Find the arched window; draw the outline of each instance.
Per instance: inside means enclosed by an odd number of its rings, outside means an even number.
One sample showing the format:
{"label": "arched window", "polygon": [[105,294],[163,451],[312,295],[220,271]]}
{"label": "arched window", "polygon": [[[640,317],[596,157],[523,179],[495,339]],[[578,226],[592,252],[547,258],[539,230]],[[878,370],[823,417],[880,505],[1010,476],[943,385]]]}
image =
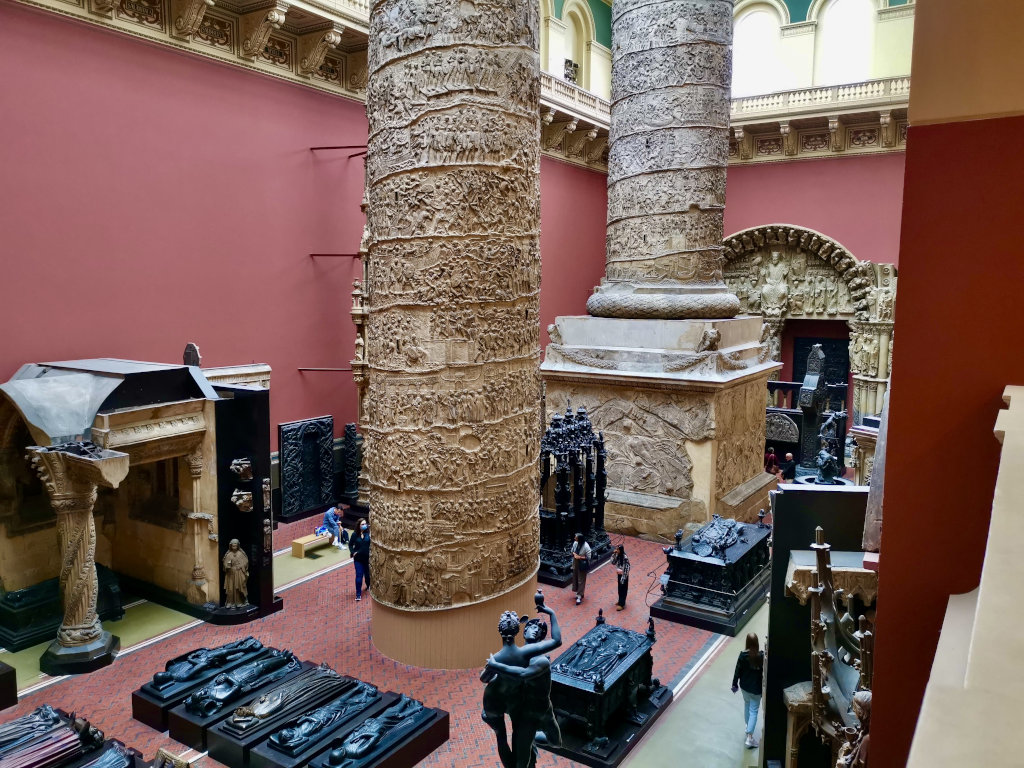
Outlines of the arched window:
{"label": "arched window", "polygon": [[564,6],[562,19],[565,26],[564,68],[562,72],[564,79],[585,88],[589,88],[589,66],[590,44],[594,38],[594,20],[589,8],[583,0],[567,0]]}
{"label": "arched window", "polygon": [[794,78],[782,57],[780,28],[781,20],[777,11],[771,6],[766,4],[753,6],[736,20],[734,28],[733,53],[732,94],[734,98],[782,91],[794,87]]}
{"label": "arched window", "polygon": [[876,8],[876,0],[826,0],[818,15],[818,26],[816,38],[815,72],[814,85],[834,85],[864,81],[871,78]]}

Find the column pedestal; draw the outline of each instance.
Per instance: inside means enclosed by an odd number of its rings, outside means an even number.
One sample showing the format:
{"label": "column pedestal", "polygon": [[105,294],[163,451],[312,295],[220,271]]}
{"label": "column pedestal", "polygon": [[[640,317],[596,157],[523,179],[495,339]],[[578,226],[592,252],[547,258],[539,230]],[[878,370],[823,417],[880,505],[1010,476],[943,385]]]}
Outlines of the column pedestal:
{"label": "column pedestal", "polygon": [[578,316],[557,318],[541,369],[546,385],[546,401],[552,406],[585,406],[595,429],[604,433],[608,476],[605,528],[628,535],[647,534],[671,539],[677,529],[710,521],[712,514],[754,522],[760,508],[767,508],[768,492],[776,485],[773,477],[763,472],[766,381],[781,364],[764,360],[760,317],[713,320],[642,320]]}

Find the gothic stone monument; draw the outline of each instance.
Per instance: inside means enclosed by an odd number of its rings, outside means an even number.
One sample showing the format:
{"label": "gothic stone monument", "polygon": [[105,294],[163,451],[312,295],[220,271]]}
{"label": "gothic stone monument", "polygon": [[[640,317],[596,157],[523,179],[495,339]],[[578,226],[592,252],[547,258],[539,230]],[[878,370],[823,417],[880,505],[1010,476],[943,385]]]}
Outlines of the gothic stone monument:
{"label": "gothic stone monument", "polygon": [[762,471],[766,379],[779,365],[768,360],[760,317],[736,317],[741,305],[723,281],[723,218],[728,150],[729,92],[733,3],[729,0],[667,0],[652,3],[624,0],[613,7],[613,50],[606,276],[586,306],[590,317],[561,317],[548,329],[551,338],[542,367],[549,402],[571,401],[586,408],[596,429],[604,433],[608,455],[607,528],[624,533],[648,533],[668,537],[686,523],[704,523],[714,514],[750,520],[765,503],[773,480]]}
{"label": "gothic stone monument", "polygon": [[366,319],[365,463],[372,511],[373,639],[378,649],[391,658],[419,666],[461,668],[478,665],[493,641],[483,629],[498,606],[529,605],[538,570],[539,342],[539,128],[538,9],[530,0],[432,4],[408,0],[375,0],[370,15],[367,182],[369,232]]}

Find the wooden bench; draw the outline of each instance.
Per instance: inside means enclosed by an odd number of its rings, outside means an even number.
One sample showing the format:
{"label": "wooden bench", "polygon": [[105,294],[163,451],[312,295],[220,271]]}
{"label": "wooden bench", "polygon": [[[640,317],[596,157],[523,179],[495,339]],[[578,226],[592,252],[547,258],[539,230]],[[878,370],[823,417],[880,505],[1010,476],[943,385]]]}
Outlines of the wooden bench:
{"label": "wooden bench", "polygon": [[303,558],[307,551],[329,545],[331,539],[327,534],[319,535],[311,534],[292,541],[292,556],[298,558]]}

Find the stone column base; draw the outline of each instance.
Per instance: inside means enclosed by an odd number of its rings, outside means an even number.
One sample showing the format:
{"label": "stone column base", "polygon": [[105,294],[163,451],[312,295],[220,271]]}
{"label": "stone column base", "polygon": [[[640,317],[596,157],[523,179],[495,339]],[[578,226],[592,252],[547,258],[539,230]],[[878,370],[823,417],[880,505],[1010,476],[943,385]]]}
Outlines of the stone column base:
{"label": "stone column base", "polygon": [[97,639],[87,644],[75,646],[63,646],[55,639],[40,658],[40,670],[48,675],[56,676],[91,672],[111,664],[120,648],[120,641],[118,637],[104,631]]}
{"label": "stone column base", "polygon": [[509,609],[531,617],[536,614],[534,599],[538,584],[536,572],[526,582],[511,591],[472,605],[432,611],[407,611],[395,609],[374,601],[372,609],[372,639],[377,650],[391,659],[413,666],[440,669],[454,669],[483,668],[487,657],[502,647],[497,628],[501,613]]}

